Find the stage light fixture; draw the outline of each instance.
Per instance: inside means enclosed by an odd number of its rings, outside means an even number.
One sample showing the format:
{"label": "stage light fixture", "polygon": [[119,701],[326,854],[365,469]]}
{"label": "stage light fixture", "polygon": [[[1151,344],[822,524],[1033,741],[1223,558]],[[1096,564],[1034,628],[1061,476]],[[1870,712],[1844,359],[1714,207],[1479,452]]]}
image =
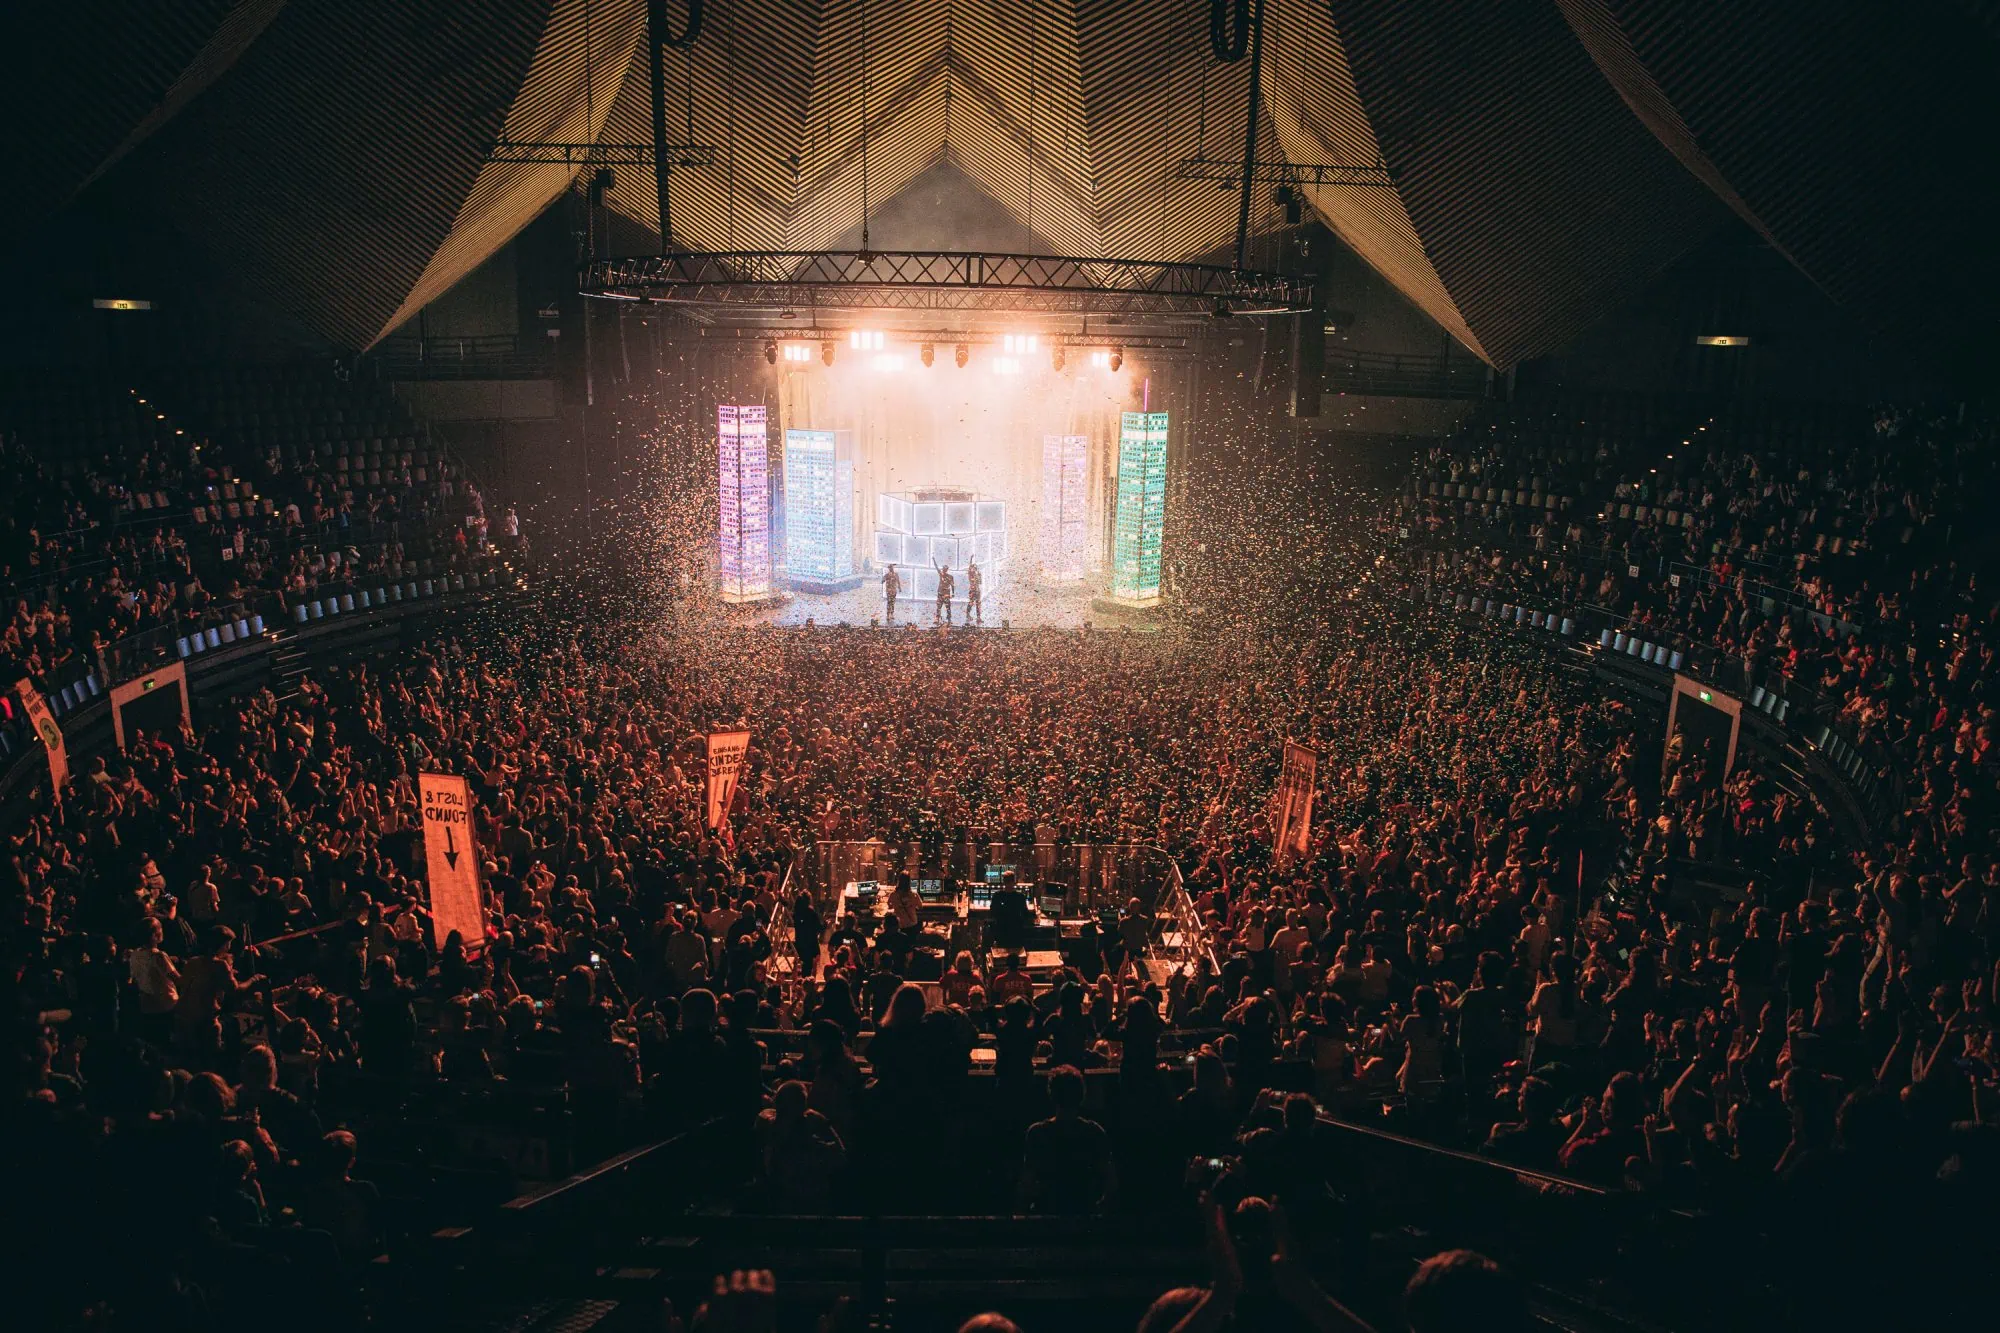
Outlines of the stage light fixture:
{"label": "stage light fixture", "polygon": [[1064,370],[1066,362],[1066,352],[1064,347],[1060,343],[1051,349],[1051,367],[1053,371],[1059,373]]}
{"label": "stage light fixture", "polygon": [[812,359],[813,353],[810,343],[784,343],[783,352],[784,359],[788,362],[797,363],[807,363]]}
{"label": "stage light fixture", "polygon": [[763,354],[767,364],[775,365],[778,360],[778,346],[774,340],[766,340],[763,346]]}
{"label": "stage light fixture", "polygon": [[867,351],[881,351],[886,343],[882,332],[862,329],[850,330],[849,343],[852,349]]}
{"label": "stage light fixture", "polygon": [[1122,367],[1123,351],[1122,346],[1113,349],[1110,356],[1109,369],[1116,374]]}
{"label": "stage light fixture", "polygon": [[834,364],[836,354],[835,345],[831,340],[821,343],[820,350],[821,360],[825,366],[830,367]]}
{"label": "stage light fixture", "polygon": [[1090,357],[1090,363],[1093,368],[1098,369],[1109,370],[1111,353],[1104,349],[1092,350]]}
{"label": "stage light fixture", "polygon": [[1004,334],[1002,351],[1009,355],[1033,353],[1037,348],[1038,340],[1035,334]]}
{"label": "stage light fixture", "polygon": [[968,364],[969,356],[969,347],[963,343],[955,345],[954,358],[957,367],[963,368]]}
{"label": "stage light fixture", "polygon": [[934,363],[935,352],[933,344],[926,342],[920,345],[920,357],[922,365],[927,368],[932,367]]}

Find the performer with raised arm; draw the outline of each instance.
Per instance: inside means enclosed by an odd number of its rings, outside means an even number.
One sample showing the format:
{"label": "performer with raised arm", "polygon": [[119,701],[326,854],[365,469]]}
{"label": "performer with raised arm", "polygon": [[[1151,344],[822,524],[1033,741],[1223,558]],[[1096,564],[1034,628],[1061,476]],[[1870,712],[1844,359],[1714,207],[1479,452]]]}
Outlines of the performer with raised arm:
{"label": "performer with raised arm", "polygon": [[971,625],[976,620],[983,625],[982,593],[983,575],[976,563],[969,560],[967,573],[968,605],[965,624]]}
{"label": "performer with raised arm", "polygon": [[940,564],[938,568],[938,578],[936,600],[936,616],[938,623],[951,624],[951,604],[955,589],[955,581],[947,565]]}

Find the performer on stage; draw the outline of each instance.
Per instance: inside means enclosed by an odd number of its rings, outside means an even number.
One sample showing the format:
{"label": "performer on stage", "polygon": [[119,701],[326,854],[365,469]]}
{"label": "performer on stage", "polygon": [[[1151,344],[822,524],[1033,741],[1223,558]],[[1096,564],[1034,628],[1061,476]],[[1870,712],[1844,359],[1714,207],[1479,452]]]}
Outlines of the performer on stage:
{"label": "performer on stage", "polygon": [[941,565],[938,568],[938,579],[936,599],[936,617],[939,622],[947,624],[951,623],[951,603],[955,588],[955,581],[947,566]]}
{"label": "performer on stage", "polygon": [[976,621],[983,625],[982,592],[983,576],[975,562],[969,561],[967,570],[968,604],[966,621],[968,625]]}
{"label": "performer on stage", "polygon": [[901,578],[894,563],[889,563],[881,580],[885,601],[885,618],[888,623],[894,625],[896,603],[901,587]]}

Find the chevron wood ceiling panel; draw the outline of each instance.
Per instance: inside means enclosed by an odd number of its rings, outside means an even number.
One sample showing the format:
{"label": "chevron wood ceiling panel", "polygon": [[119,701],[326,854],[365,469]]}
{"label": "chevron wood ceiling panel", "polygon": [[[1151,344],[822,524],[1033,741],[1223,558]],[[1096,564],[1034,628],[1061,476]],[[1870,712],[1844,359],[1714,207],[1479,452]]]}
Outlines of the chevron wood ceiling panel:
{"label": "chevron wood ceiling panel", "polygon": [[1696,0],[1560,0],[1563,13],[1604,74],[1662,144],[1836,301],[1880,329],[1947,346],[1973,333],[1983,340],[2000,282],[2000,259],[1989,235],[2000,187],[1991,166],[1993,135],[2000,130],[2000,46],[1986,6],[1913,0],[1888,17],[1864,7],[1811,5],[1786,0],[1739,6]]}
{"label": "chevron wood ceiling panel", "polygon": [[[677,169],[669,186],[677,240],[692,248],[772,250],[787,248],[812,94],[822,4],[810,1],[773,6],[746,0],[712,0],[703,35],[690,52],[668,51],[664,66],[670,137],[715,146],[720,154],[715,167]],[[602,137],[608,142],[650,142],[650,78],[642,43]],[[610,202],[620,213],[658,231],[656,192],[650,168],[620,168]]]}
{"label": "chevron wood ceiling panel", "polygon": [[336,342],[360,348],[371,343],[397,312],[452,229],[480,174],[484,156],[527,78],[551,14],[551,0],[492,0],[473,9],[447,0],[351,0],[342,4],[288,4],[222,78],[136,152],[116,179],[136,204],[157,207],[252,289],[281,303]]}
{"label": "chevron wood ceiling panel", "polygon": [[948,63],[951,75],[947,138],[954,158],[1019,220],[1063,254],[1096,255],[1103,249],[1090,162],[1073,0],[950,0],[947,11]]}
{"label": "chevron wood ceiling panel", "polygon": [[[870,202],[886,200],[944,154],[947,76],[942,39],[946,20],[946,0],[824,0],[801,163],[799,195],[790,231],[793,248],[820,248],[861,221],[864,185]],[[864,71],[866,76],[867,132],[864,154],[862,110]]]}
{"label": "chevron wood ceiling panel", "polygon": [[1209,182],[1178,180],[1175,173],[1179,160],[1203,153],[1240,156],[1247,97],[1247,62],[1217,66],[1208,49],[1208,7],[1204,0],[1180,0],[1137,6],[1118,0],[1074,0],[1083,113],[1089,137],[1090,166],[1106,253],[1112,257],[1178,260],[1212,251],[1234,237],[1238,198]]}
{"label": "chevron wood ceiling panel", "polygon": [[1404,203],[1435,269],[1487,359],[1503,367],[1556,347],[1616,307],[1720,222],[1720,210],[1617,99],[1550,0],[1493,6],[1463,5],[1444,0],[1332,0],[1331,11],[1359,93]]}
{"label": "chevron wood ceiling panel", "polygon": [[231,20],[232,0],[164,0],[140,6],[113,0],[78,0],[63,4],[21,5],[0,46],[0,121],[12,130],[3,150],[6,178],[23,187],[14,193],[2,231],[59,207],[127,145],[135,132],[168,105],[170,94]]}
{"label": "chevron wood ceiling panel", "polygon": [[[1296,163],[1371,164],[1382,160],[1381,147],[1355,84],[1344,46],[1327,5],[1316,0],[1273,0],[1266,14],[1266,98],[1277,132],[1273,155]],[[1437,273],[1398,190],[1380,188],[1309,187],[1305,192],[1319,214],[1343,241],[1415,304],[1474,352],[1485,356],[1479,340]]]}
{"label": "chevron wood ceiling panel", "polygon": [[[591,142],[597,140],[639,50],[644,22],[643,2],[601,6],[592,0],[557,0],[532,64],[506,118],[505,135],[510,142]],[[488,162],[482,168],[447,237],[429,259],[423,274],[376,336],[387,334],[501,248],[569,186],[578,169],[556,164]]]}

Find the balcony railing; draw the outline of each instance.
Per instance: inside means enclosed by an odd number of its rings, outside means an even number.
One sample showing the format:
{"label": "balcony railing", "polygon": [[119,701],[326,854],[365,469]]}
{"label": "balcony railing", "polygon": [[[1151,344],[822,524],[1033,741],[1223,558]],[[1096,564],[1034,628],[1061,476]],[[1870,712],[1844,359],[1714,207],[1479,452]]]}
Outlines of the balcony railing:
{"label": "balcony railing", "polygon": [[378,378],[396,380],[475,379],[531,379],[552,377],[555,364],[554,339],[505,334],[461,337],[433,337],[403,336],[386,339],[370,352],[364,364],[371,364]]}

